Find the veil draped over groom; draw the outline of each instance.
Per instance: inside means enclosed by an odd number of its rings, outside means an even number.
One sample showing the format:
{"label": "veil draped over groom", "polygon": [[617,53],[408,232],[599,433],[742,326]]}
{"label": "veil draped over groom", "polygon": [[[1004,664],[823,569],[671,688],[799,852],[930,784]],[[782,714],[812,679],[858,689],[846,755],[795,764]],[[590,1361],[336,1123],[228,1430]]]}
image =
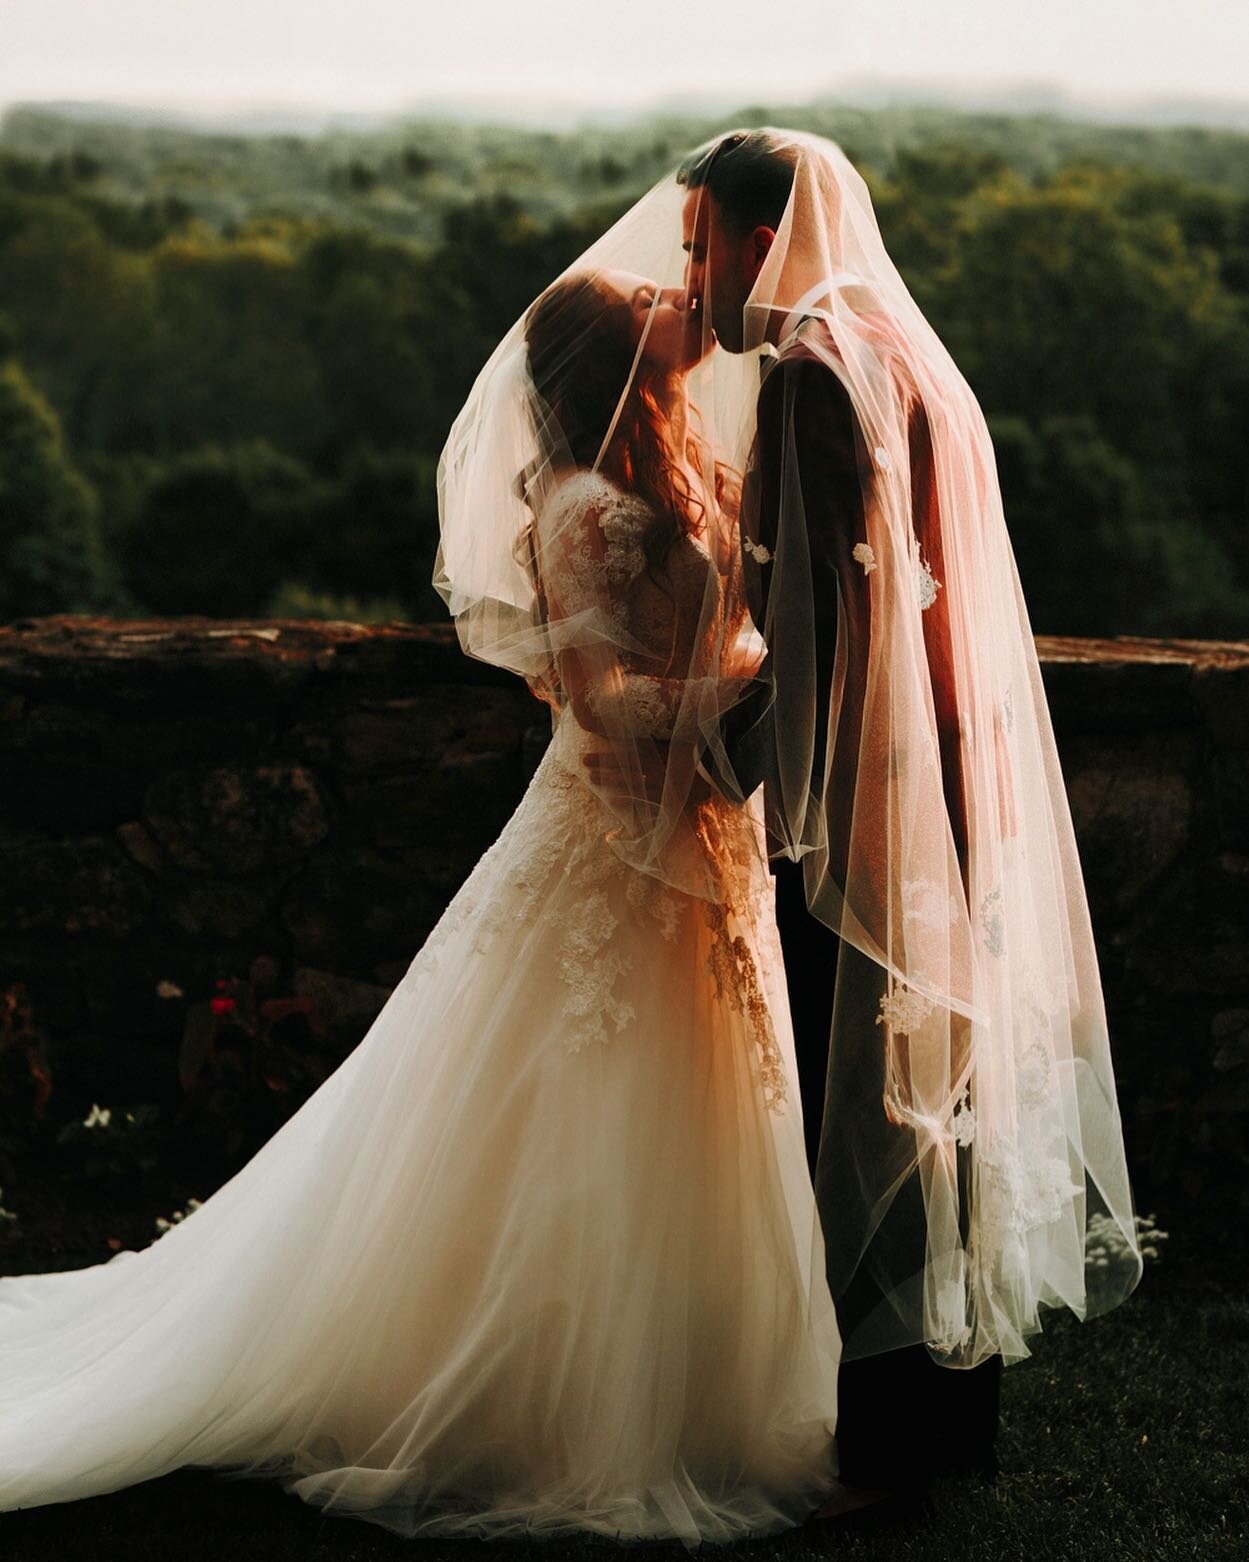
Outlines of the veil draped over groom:
{"label": "veil draped over groom", "polygon": [[[1034,645],[1004,519],[990,439],[977,401],[888,258],[864,181],[838,147],[818,137],[778,131],[794,172],[787,204],[728,353],[711,340],[738,323],[690,315],[707,352],[689,373],[690,427],[673,427],[710,560],[703,614],[688,662],[626,679],[595,715],[613,767],[602,794],[617,816],[613,848],[665,889],[714,896],[707,853],[740,848],[708,839],[700,786],[746,800],[764,777],[768,851],[801,862],[808,912],[840,938],[838,967],[789,974],[835,991],[816,1179],[828,1273],[848,1359],[926,1341],[933,1358],[956,1368],[1024,1357],[1047,1305],[1090,1317],[1122,1302],[1142,1273],[1100,982],[1080,864]],[[522,319],[497,348],[451,434],[440,473],[444,532],[437,579],[467,650],[547,687],[560,654],[571,650],[589,667],[629,638],[602,605],[556,615],[544,598],[531,525],[546,486],[556,481],[542,392],[527,371]],[[633,358],[604,372],[617,417],[666,417],[665,385],[647,382],[646,336],[664,290],[684,289],[683,206],[698,186],[689,164],[658,182],[548,290],[562,316],[560,373],[581,364],[592,396],[594,355],[606,352],[602,307],[582,308],[603,275],[643,318]],[[813,446],[763,394],[774,357],[796,347],[845,389],[854,424],[826,441],[817,472],[804,467]],[[561,453],[568,464],[595,467],[608,440]],[[714,293],[715,248],[705,257],[704,298]],[[766,481],[759,480],[758,443],[770,441]],[[716,458],[697,460],[693,425]],[[665,715],[647,737],[646,708]]]}

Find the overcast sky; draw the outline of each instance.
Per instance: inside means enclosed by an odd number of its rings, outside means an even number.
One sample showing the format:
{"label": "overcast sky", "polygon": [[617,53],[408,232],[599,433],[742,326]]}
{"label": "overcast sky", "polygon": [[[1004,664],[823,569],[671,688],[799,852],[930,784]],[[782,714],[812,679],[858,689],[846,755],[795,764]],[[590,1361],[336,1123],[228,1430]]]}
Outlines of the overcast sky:
{"label": "overcast sky", "polygon": [[409,106],[424,96],[536,95],[625,104],[686,91],[778,100],[801,98],[853,76],[995,85],[1045,82],[1111,98],[1144,94],[1249,97],[1249,2],[1242,0],[842,0],[624,0],[336,0],[0,0],[0,101],[71,97],[199,106],[292,104],[375,110]]}

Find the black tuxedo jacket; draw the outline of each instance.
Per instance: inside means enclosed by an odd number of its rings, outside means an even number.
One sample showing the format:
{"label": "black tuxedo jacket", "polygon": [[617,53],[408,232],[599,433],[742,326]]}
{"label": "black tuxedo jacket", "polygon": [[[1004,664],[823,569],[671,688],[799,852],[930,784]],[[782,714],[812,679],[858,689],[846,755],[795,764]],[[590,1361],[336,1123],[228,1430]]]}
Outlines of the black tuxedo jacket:
{"label": "black tuxedo jacket", "polygon": [[[787,470],[799,475],[812,598],[795,604],[794,611],[813,614],[814,661],[812,786],[819,796],[828,744],[828,707],[839,635],[844,636],[845,678],[830,776],[830,797],[845,796],[847,807],[829,809],[829,874],[844,884],[863,709],[872,638],[871,588],[867,573],[852,551],[866,539],[864,493],[870,491],[875,467],[845,385],[810,342],[817,323],[801,331],[778,357],[763,360],[755,442],[743,486],[742,536],[774,553],[782,486]],[[762,782],[770,813],[779,801],[777,708],[771,696],[769,649],[758,688],[726,713],[720,728],[730,773],[722,774],[709,754],[705,766],[725,794],[743,800]],[[956,692],[946,592],[923,615],[925,647],[940,746],[945,797],[957,854],[965,872],[967,834]],[[906,402],[913,529],[923,554],[939,581],[945,577],[929,422],[916,386],[899,377],[897,392]],[[743,559],[749,603],[757,625],[766,626],[768,607],[778,616],[787,612],[784,601],[772,601],[772,562],[758,564],[748,550]],[[796,506],[786,504],[786,527],[794,525]]]}

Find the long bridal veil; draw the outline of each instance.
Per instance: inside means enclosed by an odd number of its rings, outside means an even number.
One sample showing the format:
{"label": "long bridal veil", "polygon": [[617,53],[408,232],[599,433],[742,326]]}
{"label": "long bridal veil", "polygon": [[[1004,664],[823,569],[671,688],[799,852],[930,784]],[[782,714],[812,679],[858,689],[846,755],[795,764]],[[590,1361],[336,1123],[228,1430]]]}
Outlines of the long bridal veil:
{"label": "long bridal veil", "polygon": [[[839,970],[791,974],[836,987],[817,1191],[826,1214],[827,1270],[849,1358],[923,1341],[942,1364],[969,1368],[994,1353],[1020,1360],[1049,1306],[1092,1318],[1130,1295],[1142,1270],[1098,966],[1079,858],[1033,637],[1006,526],[991,440],[976,398],[889,259],[865,182],[838,146],[817,136],[772,129],[717,138],[663,178],[563,274],[568,287],[607,274],[646,314],[632,359],[609,392],[616,419],[645,409],[646,335],[686,276],[684,245],[713,184],[711,164],[762,138],[792,168],[792,186],[769,253],[732,332],[743,352],[715,346],[713,253],[707,260],[703,309],[690,312],[704,352],[689,374],[691,463],[707,549],[722,565],[679,685],[627,688],[602,722],[614,765],[602,799],[617,815],[612,848],[638,869],[695,894],[717,895],[690,799],[708,768],[726,793],[746,796],[723,732],[741,706],[771,745],[766,850],[802,861],[809,911],[841,937]],[[440,474],[445,532],[437,579],[468,652],[522,672],[537,687],[568,659],[609,670],[630,646],[610,614],[554,618],[543,600],[530,523],[567,453],[547,432],[560,415],[527,380],[522,319],[488,363],[448,443]],[[855,414],[842,491],[814,487],[803,455],[835,434],[798,427],[790,389],[760,425],[761,388],[795,352],[839,384]],[[654,743],[635,719],[640,697],[665,710],[696,743]],[[593,353],[593,337],[572,309],[557,340],[563,364]],[[835,552],[836,602],[817,598],[810,558],[817,547]],[[596,466],[606,450],[595,441],[575,459]]]}
{"label": "long bridal veil", "polygon": [[[1036,651],[1003,512],[991,440],[976,398],[889,259],[863,178],[833,142],[785,130],[725,136],[694,153],[681,171],[694,207],[714,197],[716,161],[763,148],[792,168],[792,188],[773,243],[734,327],[747,354],[760,356],[768,420],[743,424],[764,480],[743,506],[748,591],[769,655],[764,668],[772,775],[767,822],[772,852],[802,861],[809,912],[840,935],[824,1122],[815,1182],[827,1220],[828,1271],[848,1359],[923,1340],[940,1363],[969,1368],[994,1353],[1019,1360],[1048,1306],[1089,1318],[1119,1304],[1138,1282],[1142,1267],[1088,903]],[[837,388],[853,410],[852,437],[840,438],[811,382]],[[822,550],[837,580],[836,603],[819,600],[810,560]],[[730,787],[734,762],[713,725],[706,738]],[[822,628],[835,622],[835,661],[821,685]],[[843,473],[835,493],[820,485],[829,469]],[[716,295],[713,252],[703,292]]]}

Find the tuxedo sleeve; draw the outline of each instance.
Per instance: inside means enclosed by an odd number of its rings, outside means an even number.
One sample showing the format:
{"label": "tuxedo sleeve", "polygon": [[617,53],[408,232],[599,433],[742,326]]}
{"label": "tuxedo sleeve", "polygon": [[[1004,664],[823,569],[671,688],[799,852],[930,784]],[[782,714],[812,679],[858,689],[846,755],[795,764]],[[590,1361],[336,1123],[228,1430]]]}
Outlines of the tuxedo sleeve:
{"label": "tuxedo sleeve", "polygon": [[[703,764],[722,792],[740,802],[762,783],[779,784],[779,745],[787,735],[777,731],[773,679],[786,677],[788,669],[777,660],[769,630],[783,614],[804,615],[811,625],[812,661],[813,786],[821,784],[827,743],[828,704],[837,649],[839,595],[846,607],[847,683],[865,679],[868,595],[863,569],[852,557],[854,546],[865,539],[862,487],[863,444],[849,395],[836,374],[812,353],[799,351],[778,361],[760,387],[756,440],[744,485],[742,522],[747,593],[752,615],[764,634],[767,651],[755,688],[722,718],[720,736],[727,765],[718,768],[708,750]],[[799,547],[810,570],[794,600],[784,601],[785,586],[772,581],[783,499],[786,553]],[[862,691],[847,688],[851,720],[862,714]]]}
{"label": "tuxedo sleeve", "polygon": [[[923,614],[924,643],[939,744],[944,795],[955,849],[965,885],[968,877],[968,822],[961,733],[948,591],[942,591]],[[943,531],[929,420],[923,402],[916,398],[909,411],[908,430],[913,526],[926,561],[937,579],[945,581]]]}

